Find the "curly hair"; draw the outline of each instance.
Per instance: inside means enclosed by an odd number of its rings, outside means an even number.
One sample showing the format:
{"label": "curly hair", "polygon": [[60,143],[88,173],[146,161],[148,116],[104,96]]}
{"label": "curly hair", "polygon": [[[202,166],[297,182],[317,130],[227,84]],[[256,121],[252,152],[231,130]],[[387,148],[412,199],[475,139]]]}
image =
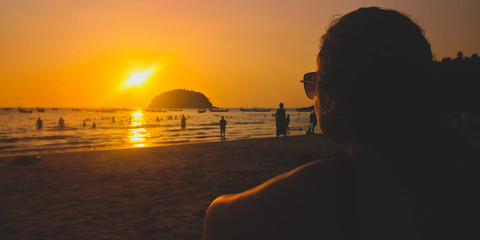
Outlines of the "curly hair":
{"label": "curly hair", "polygon": [[[414,125],[405,115],[413,115],[417,120],[429,118],[433,113],[426,109],[433,109],[435,102],[435,88],[431,77],[432,57],[430,45],[426,39],[422,29],[408,17],[394,10],[387,10],[374,7],[360,9],[334,19],[320,41],[320,50],[317,57],[318,72],[321,79],[324,92],[337,104],[342,104],[355,126],[357,135],[365,136],[399,124]],[[381,118],[383,123],[378,123]]]}

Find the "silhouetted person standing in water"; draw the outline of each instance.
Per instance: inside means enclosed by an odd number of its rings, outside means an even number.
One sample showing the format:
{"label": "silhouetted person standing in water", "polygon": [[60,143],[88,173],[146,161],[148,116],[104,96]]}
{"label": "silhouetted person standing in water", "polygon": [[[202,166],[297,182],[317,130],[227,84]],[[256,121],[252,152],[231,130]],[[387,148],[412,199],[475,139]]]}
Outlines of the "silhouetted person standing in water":
{"label": "silhouetted person standing in water", "polygon": [[316,134],[314,132],[314,130],[317,124],[317,118],[315,112],[312,112],[310,115],[310,121],[311,129],[311,133],[312,135]]}
{"label": "silhouetted person standing in water", "polygon": [[277,110],[275,114],[276,124],[276,136],[278,141],[279,135],[283,134],[285,138],[287,137],[286,134],[286,122],[285,111],[283,103],[280,103],[279,105],[279,109]]}
{"label": "silhouetted person standing in water", "polygon": [[96,127],[96,123],[94,121],[92,124],[92,128],[95,129]]}
{"label": "silhouetted person standing in water", "polygon": [[43,120],[41,120],[40,116],[36,122],[36,126],[38,130],[41,130],[43,127]]}
{"label": "silhouetted person standing in water", "polygon": [[222,115],[220,122],[219,123],[220,127],[221,139],[224,140],[225,140],[225,134],[227,122]]}
{"label": "silhouetted person standing in water", "polygon": [[186,128],[186,118],[183,114],[181,120],[181,128],[184,129]]}
{"label": "silhouetted person standing in water", "polygon": [[220,196],[210,206],[206,214],[204,239],[418,239],[479,239],[480,216],[478,186],[480,182],[480,152],[456,136],[443,126],[431,75],[432,57],[430,46],[419,26],[406,16],[395,11],[376,8],[362,8],[334,20],[321,39],[317,62],[317,73],[306,74],[303,82],[308,97],[313,99],[319,126],[324,134],[343,146],[349,152],[329,159],[312,162],[274,178],[259,186],[242,193]]}
{"label": "silhouetted person standing in water", "polygon": [[65,127],[65,123],[62,117],[60,117],[58,122],[58,126],[60,129],[64,129]]}

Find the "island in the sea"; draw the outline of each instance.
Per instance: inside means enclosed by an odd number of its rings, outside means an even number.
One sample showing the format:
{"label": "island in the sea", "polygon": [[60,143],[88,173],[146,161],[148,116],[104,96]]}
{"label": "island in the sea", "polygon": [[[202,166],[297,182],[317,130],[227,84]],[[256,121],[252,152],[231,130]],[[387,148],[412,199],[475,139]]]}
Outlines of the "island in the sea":
{"label": "island in the sea", "polygon": [[174,89],[176,90],[169,91],[162,93],[154,98],[148,108],[208,108],[212,108],[213,106],[209,99],[202,93],[194,91],[182,89]]}

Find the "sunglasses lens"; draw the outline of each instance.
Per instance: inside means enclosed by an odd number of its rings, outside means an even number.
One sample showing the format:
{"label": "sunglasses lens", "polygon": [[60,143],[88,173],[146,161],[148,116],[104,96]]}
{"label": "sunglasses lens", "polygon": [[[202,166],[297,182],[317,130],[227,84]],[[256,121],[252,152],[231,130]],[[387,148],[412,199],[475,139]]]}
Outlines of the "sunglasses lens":
{"label": "sunglasses lens", "polygon": [[316,95],[316,84],[314,83],[305,82],[304,85],[305,90],[307,97],[310,97],[308,98],[313,99]]}
{"label": "sunglasses lens", "polygon": [[311,72],[304,75],[304,79],[303,81],[306,94],[310,99],[313,99],[316,95],[316,85],[317,87],[316,80],[316,72]]}

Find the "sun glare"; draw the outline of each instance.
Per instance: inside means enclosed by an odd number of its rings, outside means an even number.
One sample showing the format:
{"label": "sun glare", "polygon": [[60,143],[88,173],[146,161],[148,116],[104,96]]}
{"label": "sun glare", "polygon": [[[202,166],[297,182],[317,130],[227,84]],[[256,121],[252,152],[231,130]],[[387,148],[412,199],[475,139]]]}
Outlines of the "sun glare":
{"label": "sun glare", "polygon": [[134,86],[139,86],[144,84],[147,80],[155,71],[155,67],[150,67],[149,69],[142,71],[136,71],[132,73],[129,77],[124,83],[124,88],[128,88]]}

